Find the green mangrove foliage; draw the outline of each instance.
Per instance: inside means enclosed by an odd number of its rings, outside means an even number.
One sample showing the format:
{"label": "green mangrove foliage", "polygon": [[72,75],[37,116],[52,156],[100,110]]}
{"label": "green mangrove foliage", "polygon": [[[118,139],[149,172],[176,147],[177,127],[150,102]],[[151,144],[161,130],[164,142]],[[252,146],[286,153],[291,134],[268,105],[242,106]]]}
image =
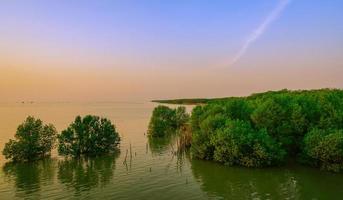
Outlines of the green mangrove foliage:
{"label": "green mangrove foliage", "polygon": [[58,136],[59,145],[58,146],[58,151],[60,155],[67,155],[75,157],[82,155],[94,156],[106,153],[117,150],[117,147],[120,141],[120,137],[111,121],[105,118],[101,118],[97,116],[88,115],[83,118],[77,116],[74,122],[65,130]]}
{"label": "green mangrove foliage", "polygon": [[285,90],[255,94],[248,97],[232,98],[221,100],[214,100],[203,106],[198,106],[193,109],[191,118],[192,134],[192,148],[193,156],[202,159],[212,160],[232,165],[238,165],[250,167],[257,167],[277,165],[285,162],[287,158],[292,158],[296,157],[303,162],[326,169],[338,171],[343,167],[343,159],[342,133],[343,125],[343,91],[336,89],[321,89],[323,90],[293,91]]}
{"label": "green mangrove foliage", "polygon": [[279,163],[283,160],[286,153],[280,146],[272,137],[268,135],[265,129],[255,130],[251,127],[250,123],[244,121],[238,120],[227,120],[224,127],[222,127],[216,130],[214,135],[209,139],[211,139],[210,143],[215,147],[213,153],[213,159],[217,161],[222,162],[229,165],[238,165],[250,167],[259,166],[267,166],[274,165]]}
{"label": "green mangrove foliage", "polygon": [[187,123],[189,119],[189,115],[186,111],[186,107],[179,107],[175,109],[170,108],[166,106],[160,105],[153,110],[152,117],[151,117],[148,130],[148,134],[153,137],[163,137],[172,133],[179,129]]}
{"label": "green mangrove foliage", "polygon": [[57,132],[54,126],[50,124],[45,126],[42,121],[33,117],[29,116],[22,124],[18,126],[17,131],[15,135],[16,140],[11,140],[7,143],[6,143],[4,148],[2,152],[6,159],[9,159],[13,161],[30,161],[40,159],[44,157],[49,156],[54,145],[56,138]]}
{"label": "green mangrove foliage", "polygon": [[343,130],[326,130],[314,129],[305,135],[304,142],[304,156],[307,156],[307,160],[311,161],[309,163],[322,169],[324,169],[337,172],[343,169]]}
{"label": "green mangrove foliage", "polygon": [[116,131],[116,129],[109,119],[89,115],[82,118],[78,115],[74,122],[65,130],[59,135],[57,135],[57,131],[53,125],[44,125],[42,121],[29,116],[17,129],[15,136],[16,140],[11,140],[7,143],[6,143],[2,153],[7,159],[11,159],[13,161],[28,161],[37,160],[50,155],[57,138],[59,142],[58,151],[60,155],[72,156],[76,157],[82,155],[94,156],[97,155],[116,151],[120,140],[119,134]]}

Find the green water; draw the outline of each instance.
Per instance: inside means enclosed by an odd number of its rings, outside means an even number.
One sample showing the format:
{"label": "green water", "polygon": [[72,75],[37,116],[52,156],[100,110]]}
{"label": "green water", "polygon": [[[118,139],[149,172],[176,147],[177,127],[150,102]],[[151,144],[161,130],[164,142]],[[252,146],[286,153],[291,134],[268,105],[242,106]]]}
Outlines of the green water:
{"label": "green water", "polygon": [[52,158],[33,163],[15,164],[8,164],[4,158],[0,156],[0,199],[120,199],[343,199],[343,175],[324,172],[311,168],[294,165],[279,168],[257,169],[251,169],[223,166],[215,163],[191,159],[189,154],[176,155],[174,152],[176,148],[173,138],[168,139],[148,140],[145,135],[152,109],[157,104],[149,103],[122,103],[46,103],[24,104],[17,103],[5,104],[0,104],[0,148],[2,149],[5,142],[14,135],[17,125],[24,120],[27,115],[33,115],[45,121],[55,124],[59,131],[66,127],[76,115],[94,114],[104,116],[112,120],[117,126],[122,138],[121,149],[120,153],[95,158],[67,159],[60,157],[54,151]]}

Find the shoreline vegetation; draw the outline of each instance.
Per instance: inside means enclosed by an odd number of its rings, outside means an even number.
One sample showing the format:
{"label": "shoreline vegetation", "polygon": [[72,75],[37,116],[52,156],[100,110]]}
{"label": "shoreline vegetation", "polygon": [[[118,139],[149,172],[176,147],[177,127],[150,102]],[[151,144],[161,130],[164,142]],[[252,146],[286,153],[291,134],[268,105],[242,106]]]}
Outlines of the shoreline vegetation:
{"label": "shoreline vegetation", "polygon": [[324,88],[323,89],[303,90],[291,90],[285,89],[274,91],[270,91],[255,93],[252,94],[247,96],[234,96],[228,97],[208,98],[190,98],[170,99],[164,99],[158,100],[160,99],[151,100],[151,102],[165,104],[188,105],[202,105],[215,102],[220,102],[227,101],[235,99],[240,99],[244,98],[249,99],[253,99],[266,95],[279,94],[291,92],[295,94],[297,93],[299,94],[305,92],[309,92],[332,91],[341,91],[340,89]]}
{"label": "shoreline vegetation", "polygon": [[[172,109],[165,105],[159,105],[153,110],[148,129],[148,136],[149,140],[177,137],[177,152],[188,151],[193,158],[218,162],[225,165],[257,168],[284,165],[290,160],[306,165],[329,171],[338,172],[343,171],[343,89],[320,89],[318,90],[299,90],[293,91],[287,90],[273,91],[255,94],[245,97],[233,97],[209,99],[175,100],[165,100],[159,103],[169,102],[190,104],[191,102],[197,104],[189,115],[186,111],[183,105]],[[2,152],[6,158],[15,162],[23,162],[39,160],[49,156],[58,140],[58,153],[63,156],[77,158],[84,156],[96,156],[119,151],[120,138],[115,126],[110,120],[96,116],[88,115],[84,117],[77,116],[67,129],[58,134],[55,127],[51,124],[46,125],[40,120],[29,116],[18,128],[14,139],[7,142]]]}
{"label": "shoreline vegetation", "polygon": [[[189,120],[183,124],[189,124],[188,137],[191,141],[189,146],[193,158],[218,162],[229,166],[260,167],[278,166],[286,164],[290,160],[294,160],[301,164],[316,167],[324,170],[338,172],[343,171],[343,89],[320,89],[318,90],[298,90],[294,91],[284,90],[253,94],[246,97],[233,97],[209,99],[156,100],[153,102],[176,104],[195,104]],[[156,115],[154,109],[152,120],[158,118],[166,124],[166,129],[171,130],[168,126],[169,120],[174,118],[163,118],[163,114]],[[164,138],[164,134],[154,134]],[[167,106],[163,106],[165,111],[168,111]],[[159,129],[159,133],[165,132]],[[156,109],[161,109],[159,105]]]}
{"label": "shoreline vegetation", "polygon": [[[205,104],[213,100],[215,100],[214,99],[192,98],[188,99],[178,99],[162,100],[153,100],[150,102],[158,103],[167,104],[171,104],[188,105],[194,105]],[[226,98],[219,98],[223,100]]]}

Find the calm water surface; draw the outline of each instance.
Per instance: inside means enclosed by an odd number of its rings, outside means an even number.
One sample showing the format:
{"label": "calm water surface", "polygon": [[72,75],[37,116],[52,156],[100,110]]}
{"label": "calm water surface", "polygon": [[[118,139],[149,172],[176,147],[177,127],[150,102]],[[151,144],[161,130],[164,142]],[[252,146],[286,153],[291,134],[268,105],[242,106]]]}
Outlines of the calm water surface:
{"label": "calm water surface", "polygon": [[[1,155],[0,160],[0,199],[123,199],[343,199],[343,175],[324,172],[318,170],[300,166],[289,166],[281,168],[257,169],[250,169],[224,166],[211,162],[192,160],[188,154],[176,156],[173,152],[176,148],[171,139],[149,141],[145,135],[152,110],[156,104],[145,102],[138,102],[134,103],[36,103],[32,104],[10,103],[0,103],[0,149],[14,134],[17,126],[29,115],[41,118],[45,122],[53,123],[59,131],[67,127],[76,115],[94,114],[109,118],[115,123],[122,139],[120,147],[121,153],[89,159],[75,160],[71,159],[67,160],[57,156],[56,151],[53,152],[52,158],[33,163],[19,164],[9,164]],[[126,153],[131,147],[132,151],[128,155],[125,163]]]}

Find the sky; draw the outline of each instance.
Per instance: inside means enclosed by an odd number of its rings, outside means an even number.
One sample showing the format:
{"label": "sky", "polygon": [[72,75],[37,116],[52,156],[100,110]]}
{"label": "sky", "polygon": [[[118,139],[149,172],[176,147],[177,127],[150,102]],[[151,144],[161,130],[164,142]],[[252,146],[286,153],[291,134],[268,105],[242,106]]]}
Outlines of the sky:
{"label": "sky", "polygon": [[242,96],[269,90],[292,89],[343,88],[343,1],[339,0],[138,0],[96,0],[2,0],[0,4],[0,101],[136,101],[157,99],[207,97]]}

